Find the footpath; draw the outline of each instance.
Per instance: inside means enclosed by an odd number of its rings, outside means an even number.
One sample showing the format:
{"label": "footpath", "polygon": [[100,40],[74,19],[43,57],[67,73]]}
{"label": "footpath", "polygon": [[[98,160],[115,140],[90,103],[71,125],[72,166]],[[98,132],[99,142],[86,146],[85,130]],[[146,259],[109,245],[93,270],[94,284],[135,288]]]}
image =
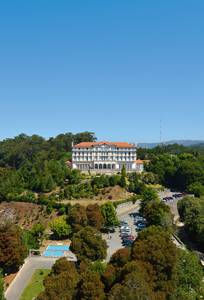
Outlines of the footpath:
{"label": "footpath", "polygon": [[31,278],[33,274],[36,269],[51,269],[56,260],[55,258],[32,257],[28,257],[25,261],[24,265],[21,268],[15,278],[7,289],[5,293],[6,300],[19,300],[25,288],[31,279]]}

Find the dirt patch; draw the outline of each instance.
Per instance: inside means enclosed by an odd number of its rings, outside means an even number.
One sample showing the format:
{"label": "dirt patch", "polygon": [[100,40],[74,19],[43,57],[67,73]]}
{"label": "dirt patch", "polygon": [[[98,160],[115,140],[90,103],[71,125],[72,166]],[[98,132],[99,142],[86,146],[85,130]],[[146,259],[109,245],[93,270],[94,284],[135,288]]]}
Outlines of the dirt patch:
{"label": "dirt patch", "polygon": [[17,273],[14,273],[10,274],[4,277],[4,281],[6,289],[8,286],[9,286],[14,279],[16,277]]}
{"label": "dirt patch", "polygon": [[2,202],[0,205],[0,223],[10,221],[17,224],[22,227],[26,229],[30,229],[33,225],[37,223],[41,223],[45,225],[54,217],[54,213],[51,215],[47,215],[46,210],[47,209],[43,206],[32,203],[18,202]]}
{"label": "dirt patch", "polygon": [[[84,199],[70,200],[63,200],[62,203],[67,204],[76,205],[74,204],[79,204],[85,207],[89,205],[90,204],[95,204],[102,205],[108,201],[106,200],[100,200],[86,199],[82,198]],[[115,200],[110,200],[113,201],[117,201]]]}
{"label": "dirt patch", "polygon": [[78,204],[78,203],[84,206],[86,206],[90,204],[94,204],[96,203],[100,205],[101,205],[108,201],[116,201],[123,200],[127,199],[132,196],[132,193],[127,192],[124,188],[122,188],[119,186],[113,186],[115,187],[111,187],[103,188],[98,195],[90,199],[91,198],[84,198],[69,200],[64,200],[59,202],[62,203],[66,204],[70,203],[71,205]]}
{"label": "dirt patch", "polygon": [[132,194],[128,192],[123,188],[122,188],[119,186],[115,186],[113,187],[109,187],[102,189],[99,195],[95,196],[94,199],[95,200],[122,200],[126,199],[132,195]]}

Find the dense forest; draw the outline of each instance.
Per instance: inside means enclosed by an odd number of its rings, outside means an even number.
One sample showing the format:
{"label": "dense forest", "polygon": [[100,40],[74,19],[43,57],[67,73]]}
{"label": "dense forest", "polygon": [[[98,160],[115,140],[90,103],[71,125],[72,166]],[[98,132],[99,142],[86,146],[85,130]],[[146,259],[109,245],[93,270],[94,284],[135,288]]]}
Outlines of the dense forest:
{"label": "dense forest", "polygon": [[[110,179],[106,176],[100,181],[84,182],[80,172],[70,170],[64,162],[71,159],[71,153],[72,143],[76,144],[82,141],[96,141],[95,133],[89,132],[83,132],[75,134],[69,133],[59,135],[54,138],[45,139],[37,135],[29,136],[22,134],[14,138],[4,140],[0,142],[0,201],[28,201],[33,202],[40,198],[45,193],[54,192],[58,187],[56,195],[61,199],[68,199],[88,197],[92,197],[97,194],[100,187],[113,186],[118,184],[125,188],[126,183],[123,178],[114,176]],[[148,173],[144,175],[141,182],[150,183],[159,183],[167,187],[173,188],[182,191],[186,191],[194,194],[197,196],[204,194],[204,154],[202,146],[185,147],[180,145],[159,146],[152,149],[138,149],[138,158],[150,160],[145,169]],[[129,190],[136,193],[141,191],[141,186],[136,175],[134,180],[130,180]]]}
{"label": "dense forest", "polygon": [[159,146],[152,149],[138,149],[138,154],[140,158],[146,159],[151,161],[146,165],[146,171],[158,175],[158,182],[167,187],[174,189],[191,193],[199,196],[204,194],[204,156],[203,147],[191,146],[193,147],[186,147],[179,145],[175,144],[173,145],[163,146]]}
{"label": "dense forest", "polygon": [[95,141],[95,133],[87,132],[82,133],[75,134],[69,133],[65,134],[61,134],[54,138],[51,138],[47,140],[37,135],[29,136],[22,134],[12,139],[7,139],[0,142],[0,201],[7,200],[34,200],[35,198],[34,192],[40,193],[52,191],[57,186],[63,185],[66,178],[72,180],[72,174],[65,164],[65,161],[71,158],[71,153],[72,143],[76,144],[82,141]]}

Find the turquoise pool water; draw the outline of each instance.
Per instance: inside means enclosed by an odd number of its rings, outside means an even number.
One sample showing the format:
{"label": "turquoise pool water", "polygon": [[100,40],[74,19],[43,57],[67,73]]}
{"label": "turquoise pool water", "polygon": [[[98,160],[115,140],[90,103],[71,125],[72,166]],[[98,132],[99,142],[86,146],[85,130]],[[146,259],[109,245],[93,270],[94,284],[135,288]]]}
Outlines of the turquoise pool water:
{"label": "turquoise pool water", "polygon": [[48,257],[63,257],[64,256],[64,252],[62,251],[53,251],[45,250],[43,254],[43,256]]}
{"label": "turquoise pool water", "polygon": [[69,251],[69,246],[65,245],[49,245],[45,251],[43,252],[43,256],[48,257],[63,257],[65,251]]}
{"label": "turquoise pool water", "polygon": [[65,245],[49,245],[46,250],[55,251],[69,251],[69,246]]}

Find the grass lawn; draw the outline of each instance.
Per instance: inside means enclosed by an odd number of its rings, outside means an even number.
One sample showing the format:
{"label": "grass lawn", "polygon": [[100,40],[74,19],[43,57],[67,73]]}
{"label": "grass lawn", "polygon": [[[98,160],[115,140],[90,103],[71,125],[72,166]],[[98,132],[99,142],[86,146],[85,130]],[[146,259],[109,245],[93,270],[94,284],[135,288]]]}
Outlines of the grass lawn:
{"label": "grass lawn", "polygon": [[39,269],[35,271],[30,281],[27,286],[23,292],[22,296],[21,296],[20,300],[31,300],[38,296],[40,292],[41,292],[44,290],[43,281],[45,277],[49,274],[50,270],[48,269]]}

